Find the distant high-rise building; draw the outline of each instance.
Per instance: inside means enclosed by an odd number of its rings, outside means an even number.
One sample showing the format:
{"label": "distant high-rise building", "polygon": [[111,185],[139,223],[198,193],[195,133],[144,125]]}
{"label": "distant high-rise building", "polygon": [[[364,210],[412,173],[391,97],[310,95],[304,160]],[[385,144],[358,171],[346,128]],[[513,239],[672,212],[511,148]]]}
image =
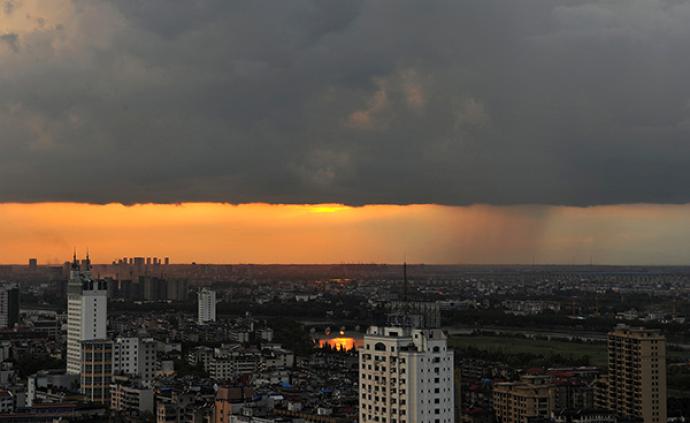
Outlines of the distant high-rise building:
{"label": "distant high-rise building", "polygon": [[19,320],[19,287],[15,284],[6,284],[1,286],[0,287],[0,328],[12,328]]}
{"label": "distant high-rise building", "polygon": [[167,287],[166,291],[167,293],[167,300],[174,301],[184,301],[187,299],[187,295],[188,283],[186,279],[172,279],[167,281]]}
{"label": "distant high-rise building", "polygon": [[643,423],[664,423],[667,419],[667,401],[665,337],[660,334],[658,330],[620,326],[608,334],[608,375],[607,380],[608,402],[608,408],[616,412],[622,417],[629,417],[642,419]]}
{"label": "distant high-rise building", "polygon": [[371,326],[364,338],[364,345],[359,351],[359,374],[360,388],[359,409],[360,415],[359,422],[364,423],[382,422],[413,423],[419,422],[446,423],[454,423],[454,391],[453,352],[447,348],[447,336],[439,329],[414,329],[403,327],[383,327]]}
{"label": "distant high-rise building", "polygon": [[164,263],[166,266],[170,264],[170,259],[169,257],[165,257],[164,259]]}
{"label": "distant high-rise building", "polygon": [[75,255],[71,267],[68,285],[67,363],[67,372],[71,374],[80,374],[81,366],[82,341],[86,341],[106,338],[107,312],[107,282],[94,280],[91,276],[91,264],[88,256],[80,265]]}
{"label": "distant high-rise building", "polygon": [[157,277],[149,276],[139,276],[139,283],[143,290],[143,299],[149,301],[161,301],[167,299],[167,281],[163,279]]}
{"label": "distant high-rise building", "polygon": [[208,322],[216,322],[216,294],[213,290],[206,288],[202,288],[198,294],[198,320],[199,324],[204,324]]}
{"label": "distant high-rise building", "polygon": [[81,342],[80,385],[81,392],[87,401],[95,402],[104,404],[109,403],[110,399],[109,391],[112,378],[112,357],[113,343],[111,340],[103,339],[101,340],[87,340]]}
{"label": "distant high-rise building", "polygon": [[30,270],[36,270],[38,265],[38,262],[36,258],[30,258],[28,262],[28,266]]}

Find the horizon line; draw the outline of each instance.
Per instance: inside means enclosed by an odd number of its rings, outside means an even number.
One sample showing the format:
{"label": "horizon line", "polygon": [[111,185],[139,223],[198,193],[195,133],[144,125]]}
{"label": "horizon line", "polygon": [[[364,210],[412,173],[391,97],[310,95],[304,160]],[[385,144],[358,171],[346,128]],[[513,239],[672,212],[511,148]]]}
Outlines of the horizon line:
{"label": "horizon line", "polygon": [[68,205],[107,206],[122,206],[127,208],[141,206],[168,206],[201,205],[208,204],[234,206],[294,206],[299,207],[336,206],[350,208],[361,208],[369,206],[390,206],[397,207],[420,206],[457,207],[557,207],[583,209],[601,207],[630,206],[690,206],[690,199],[682,201],[674,201],[656,202],[642,201],[591,203],[576,204],[536,202],[504,202],[500,203],[484,202],[459,202],[455,203],[433,202],[371,202],[367,203],[327,201],[321,202],[310,202],[298,201],[290,202],[280,201],[276,202],[266,201],[244,201],[234,202],[226,200],[193,200],[171,201],[142,201],[130,202],[116,201],[41,200],[21,201],[12,200],[8,201],[0,201],[0,206],[7,205],[17,205],[24,206],[53,204]]}
{"label": "horizon line", "polygon": [[[507,267],[511,266],[528,267],[690,267],[690,263],[656,264],[596,263],[506,263],[429,263],[419,262],[415,263],[407,262],[407,266],[459,267]],[[369,266],[373,265],[378,266],[403,266],[403,262],[398,263],[394,262],[327,262],[323,263],[309,262],[300,263],[292,262],[277,263],[243,262],[227,262],[223,263],[215,262],[191,262],[179,263],[160,264],[159,267],[172,266],[197,266],[201,265],[210,266]],[[72,262],[68,260],[61,263],[51,263],[37,264],[37,267],[57,267]],[[11,266],[28,267],[29,263],[6,263],[0,262],[0,266]],[[91,266],[116,266],[121,264],[115,263],[93,263],[92,261]],[[142,265],[145,266],[153,267],[153,263]],[[136,264],[122,263],[122,265],[129,265],[133,266]],[[132,256],[132,258],[137,257],[147,257],[145,256]]]}

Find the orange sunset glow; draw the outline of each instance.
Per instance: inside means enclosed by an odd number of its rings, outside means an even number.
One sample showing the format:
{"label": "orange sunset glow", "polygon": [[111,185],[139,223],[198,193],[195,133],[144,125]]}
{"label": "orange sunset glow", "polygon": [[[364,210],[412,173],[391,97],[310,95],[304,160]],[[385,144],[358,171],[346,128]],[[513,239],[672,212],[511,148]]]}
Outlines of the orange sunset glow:
{"label": "orange sunset glow", "polygon": [[336,337],[338,338],[323,339],[319,340],[319,347],[323,348],[327,345],[331,348],[336,350],[343,351],[349,351],[355,348],[359,348],[363,343],[362,339],[355,340],[357,339],[350,337]]}
{"label": "orange sunset glow", "polygon": [[187,203],[176,205],[97,205],[70,203],[0,204],[0,263],[24,263],[28,257],[37,257],[41,263],[63,263],[75,247],[82,251],[89,247],[96,262],[106,263],[123,256],[170,256],[174,262],[233,263],[314,263],[401,262],[404,257],[414,262],[437,263],[560,263],[585,264],[590,262],[609,263],[682,263],[690,260],[690,252],[682,241],[690,232],[690,206],[661,206],[651,205],[605,206],[585,208],[524,206],[506,207],[481,206],[453,207],[430,205],[374,205],[355,207],[334,204],[298,205]]}

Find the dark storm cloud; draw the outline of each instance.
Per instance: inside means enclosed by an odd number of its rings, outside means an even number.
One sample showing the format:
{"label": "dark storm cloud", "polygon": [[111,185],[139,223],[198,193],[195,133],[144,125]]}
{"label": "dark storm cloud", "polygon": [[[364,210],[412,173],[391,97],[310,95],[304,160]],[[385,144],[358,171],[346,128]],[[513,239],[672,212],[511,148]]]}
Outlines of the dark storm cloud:
{"label": "dark storm cloud", "polygon": [[690,201],[690,29],[690,3],[676,0],[557,1],[552,0],[412,1],[405,0],[347,1],[306,0],[76,1],[66,4],[38,2],[4,0],[2,10],[18,22],[0,45],[0,201],[176,202],[180,201],[398,203],[537,203],[583,205],[609,203]]}
{"label": "dark storm cloud", "polygon": [[7,33],[9,34],[4,34],[0,35],[0,43],[3,43],[13,51],[15,52],[15,53],[19,51],[19,38],[17,34],[13,33]]}

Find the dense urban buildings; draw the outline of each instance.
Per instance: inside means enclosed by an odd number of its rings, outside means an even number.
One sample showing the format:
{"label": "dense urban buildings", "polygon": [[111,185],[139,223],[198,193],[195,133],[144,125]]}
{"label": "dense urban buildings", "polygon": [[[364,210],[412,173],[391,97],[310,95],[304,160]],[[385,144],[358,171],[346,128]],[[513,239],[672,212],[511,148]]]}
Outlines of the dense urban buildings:
{"label": "dense urban buildings", "polygon": [[[4,273],[4,280],[17,280],[23,306],[16,325],[0,333],[0,405],[9,413],[33,413],[86,415],[104,413],[127,422],[173,421],[272,422],[376,422],[551,423],[619,423],[642,420],[646,409],[642,397],[645,386],[654,388],[654,380],[637,388],[623,372],[645,368],[646,351],[658,354],[668,378],[658,382],[670,387],[649,402],[652,412],[666,400],[668,417],[684,416],[683,377],[689,370],[690,351],[682,350],[690,278],[675,270],[505,269],[499,268],[408,266],[415,278],[401,281],[401,266],[252,266],[172,265],[165,276],[151,275],[119,280],[112,271],[124,265],[94,265],[87,259],[70,262],[64,273],[49,271],[46,266]],[[80,341],[79,372],[65,372],[69,349],[70,322],[77,313],[65,313],[75,285],[98,291],[108,306],[85,308],[106,324],[103,336]],[[625,399],[640,394],[638,409],[624,409],[608,402],[614,389]],[[216,306],[215,322],[199,315],[199,296]],[[618,326],[622,322],[646,323],[655,329]],[[670,349],[654,348],[652,341],[661,335]],[[634,339],[611,342],[615,332]],[[62,305],[48,310],[53,298],[62,298]],[[573,293],[592,300],[573,301]],[[633,352],[639,336],[640,354]],[[614,350],[627,342],[631,348]],[[167,294],[178,290],[175,301]],[[654,362],[649,354],[650,376]]]}

